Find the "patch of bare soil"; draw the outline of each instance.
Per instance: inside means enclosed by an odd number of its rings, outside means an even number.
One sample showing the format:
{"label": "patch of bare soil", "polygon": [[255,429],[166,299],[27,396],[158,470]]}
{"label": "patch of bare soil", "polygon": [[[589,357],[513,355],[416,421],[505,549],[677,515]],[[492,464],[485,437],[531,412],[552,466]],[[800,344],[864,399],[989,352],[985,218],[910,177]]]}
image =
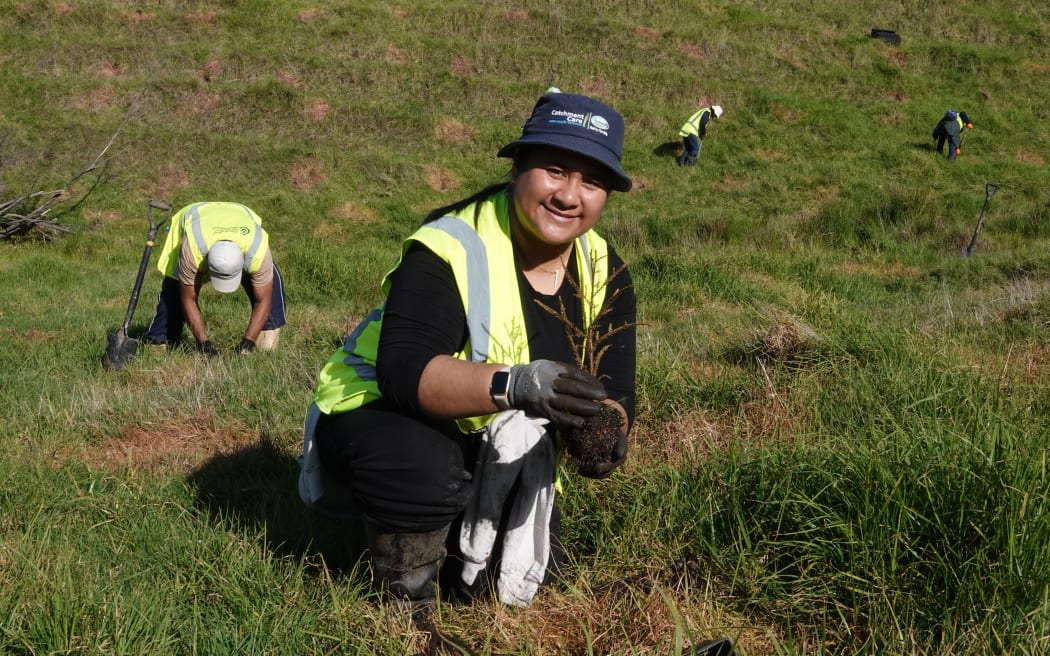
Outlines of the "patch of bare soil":
{"label": "patch of bare soil", "polygon": [[362,206],[349,202],[344,202],[330,211],[329,215],[334,218],[357,223],[374,223],[380,220],[379,214],[374,210],[368,207]]}
{"label": "patch of bare soil", "polygon": [[294,90],[298,90],[302,88],[303,84],[299,75],[292,71],[284,71],[277,75],[276,80],[281,84]]}
{"label": "patch of bare soil", "polygon": [[189,187],[192,182],[189,170],[183,166],[173,163],[169,163],[162,166],[158,171],[155,180],[147,186],[146,191],[149,198],[171,202],[178,192]]}
{"label": "patch of bare soil", "polygon": [[182,118],[191,117],[198,117],[210,114],[219,104],[222,98],[217,94],[201,89],[197,89],[187,94],[183,94],[180,99],[180,103],[175,110],[177,115]]}
{"label": "patch of bare soil", "polygon": [[297,190],[306,192],[315,189],[325,178],[322,165],[320,161],[314,158],[304,158],[293,163],[289,168],[288,175],[292,184]]}
{"label": "patch of bare soil", "polygon": [[126,77],[128,68],[126,64],[111,59],[107,59],[97,63],[94,68],[97,77],[109,79],[122,78]]}
{"label": "patch of bare soil", "polygon": [[794,108],[784,106],[777,103],[774,103],[771,108],[771,114],[780,121],[791,124],[795,124],[804,118],[804,114]]}
{"label": "patch of bare soil", "polygon": [[330,104],[325,98],[307,98],[303,103],[302,114],[304,119],[310,122],[319,122],[324,120],[330,112]]}
{"label": "patch of bare soil", "polygon": [[1037,153],[1029,151],[1022,151],[1017,154],[1018,161],[1028,164],[1033,164],[1041,166],[1045,164],[1045,159]]}
{"label": "patch of bare soil", "polygon": [[599,98],[608,97],[609,84],[604,79],[598,78],[590,78],[581,83],[581,94]]}
{"label": "patch of bare soil", "polygon": [[477,74],[477,70],[472,60],[466,56],[458,55],[454,59],[450,67],[450,71],[453,76],[463,78]]}
{"label": "patch of bare soil", "polygon": [[438,121],[435,129],[438,140],[447,143],[454,143],[461,144],[471,141],[474,137],[474,130],[466,126],[461,122],[452,118],[444,118]]}
{"label": "patch of bare soil", "polygon": [[390,45],[386,52],[386,62],[392,64],[404,64],[408,61],[408,57],[405,51]]}
{"label": "patch of bare soil", "polygon": [[210,427],[211,418],[201,416],[189,418],[172,419],[158,423],[129,428],[120,434],[100,444],[81,445],[56,454],[55,459],[58,465],[74,458],[95,470],[139,470],[149,473],[168,472],[176,474],[188,474],[209,458],[238,451],[253,443],[256,438],[249,427],[237,425],[215,429]]}
{"label": "patch of bare soil", "polygon": [[108,86],[93,88],[72,97],[69,102],[70,109],[78,111],[100,112],[112,108],[114,93],[112,88]]}
{"label": "patch of bare soil", "polygon": [[719,189],[725,192],[734,192],[746,188],[748,185],[748,181],[744,179],[723,177],[718,184]]}
{"label": "patch of bare soil", "polygon": [[440,192],[454,191],[459,189],[461,182],[459,178],[454,172],[439,167],[429,166],[426,171],[426,179],[431,188]]}
{"label": "patch of bare soil", "polygon": [[507,10],[502,14],[505,19],[516,21],[526,21],[529,17],[528,11],[524,9]]}
{"label": "patch of bare soil", "polygon": [[687,59],[693,61],[702,61],[704,57],[703,47],[698,44],[690,42],[682,42],[679,47],[681,54]]}
{"label": "patch of bare soil", "polygon": [[325,10],[314,7],[300,9],[298,16],[299,21],[304,24],[311,24],[317,21],[317,20],[326,16]]}
{"label": "patch of bare soil", "polygon": [[51,3],[51,8],[54,13],[60,17],[64,17],[73,13],[77,10],[74,6],[62,1],[59,1]]}
{"label": "patch of bare soil", "polygon": [[208,26],[212,26],[216,24],[218,19],[218,13],[214,10],[205,11],[186,15],[184,18],[188,23],[192,24]]}
{"label": "patch of bare soil", "polygon": [[652,41],[658,40],[660,36],[660,32],[656,29],[642,26],[635,26],[632,31],[637,35],[647,40]]}
{"label": "patch of bare soil", "polygon": [[49,341],[57,337],[57,331],[46,331],[35,328],[31,328],[21,331],[8,326],[7,330],[8,334],[20,341],[40,342]]}
{"label": "patch of bare soil", "polygon": [[223,66],[222,62],[214,58],[202,66],[198,71],[198,77],[204,81],[208,82],[221,76],[223,70]]}

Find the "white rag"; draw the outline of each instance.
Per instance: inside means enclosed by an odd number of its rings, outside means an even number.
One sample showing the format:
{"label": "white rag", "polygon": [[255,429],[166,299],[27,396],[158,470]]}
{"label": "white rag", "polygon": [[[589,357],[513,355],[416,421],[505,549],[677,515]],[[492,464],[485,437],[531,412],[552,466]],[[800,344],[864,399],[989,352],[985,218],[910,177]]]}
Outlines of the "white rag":
{"label": "white rag", "polygon": [[547,436],[546,419],[529,417],[521,410],[509,410],[499,414],[483,433],[479,456],[473,476],[474,494],[465,511],[460,537],[460,546],[464,559],[462,579],[469,587],[487,566],[495,544],[501,514],[509,493],[520,472],[521,479],[518,494],[511,502],[508,529],[502,540],[502,557],[497,584],[499,599],[503,604],[524,608],[531,603],[545,575],[550,551],[550,521],[554,500],[555,458],[553,440]]}

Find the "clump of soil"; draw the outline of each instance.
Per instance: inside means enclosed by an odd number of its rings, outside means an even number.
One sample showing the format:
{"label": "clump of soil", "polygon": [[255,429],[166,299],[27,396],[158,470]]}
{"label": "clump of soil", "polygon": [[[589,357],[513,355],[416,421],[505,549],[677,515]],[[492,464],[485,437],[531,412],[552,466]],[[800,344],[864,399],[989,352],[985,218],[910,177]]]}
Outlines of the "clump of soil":
{"label": "clump of soil", "polygon": [[582,427],[569,429],[565,434],[566,448],[570,462],[581,471],[593,470],[595,465],[612,462],[614,459],[613,452],[623,426],[623,417],[615,407],[608,405],[603,405],[599,414],[588,418]]}

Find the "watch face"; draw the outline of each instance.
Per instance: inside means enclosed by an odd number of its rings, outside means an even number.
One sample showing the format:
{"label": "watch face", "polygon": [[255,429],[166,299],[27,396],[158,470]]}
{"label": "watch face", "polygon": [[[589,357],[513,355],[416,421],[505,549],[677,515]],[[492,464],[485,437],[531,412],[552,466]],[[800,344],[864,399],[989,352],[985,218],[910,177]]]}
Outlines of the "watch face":
{"label": "watch face", "polygon": [[510,372],[505,370],[501,370],[494,373],[490,385],[490,395],[495,396],[506,397],[508,392],[508,385],[510,376]]}

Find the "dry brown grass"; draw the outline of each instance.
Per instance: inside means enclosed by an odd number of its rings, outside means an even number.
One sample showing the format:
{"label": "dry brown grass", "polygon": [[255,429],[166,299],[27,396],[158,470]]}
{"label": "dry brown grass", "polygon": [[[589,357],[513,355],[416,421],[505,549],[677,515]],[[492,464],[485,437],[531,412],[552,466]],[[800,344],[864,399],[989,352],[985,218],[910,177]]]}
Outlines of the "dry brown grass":
{"label": "dry brown grass", "polygon": [[203,117],[212,113],[221,101],[221,96],[215,93],[202,89],[197,89],[183,94],[175,111],[177,116],[181,118]]}
{"label": "dry brown grass", "polygon": [[298,20],[304,24],[311,24],[322,18],[327,17],[327,12],[322,9],[314,7],[300,9],[298,13]]}
{"label": "dry brown grass", "polygon": [[468,127],[458,120],[453,118],[446,117],[439,120],[435,127],[436,136],[441,142],[461,144],[471,141],[474,137],[475,133],[473,129]]}
{"label": "dry brown grass", "polygon": [[291,183],[298,191],[311,191],[325,181],[326,177],[324,170],[323,165],[317,158],[311,157],[306,157],[293,162],[289,168],[288,176]]}
{"label": "dry brown grass", "polygon": [[303,118],[309,122],[319,122],[324,120],[328,115],[331,109],[330,103],[324,98],[315,97],[306,99],[303,104],[302,111]]}
{"label": "dry brown grass", "polygon": [[222,62],[217,59],[212,59],[199,68],[197,72],[198,77],[205,82],[209,82],[214,79],[221,77],[224,67]]}
{"label": "dry brown grass", "polygon": [[464,78],[472,76],[476,74],[477,70],[472,60],[464,55],[457,55],[453,60],[450,66],[450,71],[454,77]]}
{"label": "dry brown grass", "polygon": [[[749,653],[771,653],[772,647],[765,627],[749,626],[745,620],[720,611],[712,602],[713,592],[707,582],[698,579],[689,563],[679,562],[661,571],[643,572],[594,589],[543,589],[528,609],[516,609],[489,602],[438,614],[431,626],[442,634],[479,653],[512,654],[528,649],[530,653],[569,656],[593,654],[673,654],[676,628],[682,629],[684,647],[713,638],[727,636],[748,645]],[[423,630],[412,635],[419,654],[463,653],[452,648],[441,651],[440,639],[428,630],[427,623],[420,623]],[[484,634],[478,635],[478,627],[486,627]]]}
{"label": "dry brown grass", "polygon": [[441,192],[455,191],[461,187],[461,181],[458,175],[452,171],[439,167],[429,165],[426,169],[426,179],[429,186],[436,191]]}
{"label": "dry brown grass", "polygon": [[1029,151],[1019,151],[1016,157],[1018,161],[1027,164],[1031,164],[1039,166],[1043,166],[1046,162],[1045,158],[1037,153]]}
{"label": "dry brown grass", "polygon": [[217,24],[218,20],[218,12],[215,10],[209,10],[200,12],[189,14],[184,17],[186,21],[191,24],[207,26],[213,26]]}
{"label": "dry brown grass", "polygon": [[81,444],[61,449],[55,455],[54,461],[58,466],[73,458],[92,469],[157,475],[163,473],[178,475],[187,475],[208,459],[217,455],[233,453],[253,443],[256,439],[255,430],[240,424],[222,424],[214,414],[201,411],[194,415],[129,427],[116,436],[97,444]]}
{"label": "dry brown grass", "polygon": [[189,188],[192,182],[192,178],[189,169],[182,165],[174,162],[170,162],[159,167],[153,180],[147,183],[144,195],[149,198],[163,200],[170,202],[183,190]]}
{"label": "dry brown grass", "polygon": [[642,26],[635,26],[632,31],[638,36],[639,36],[646,40],[653,41],[658,40],[661,34],[659,30],[653,28]]}

